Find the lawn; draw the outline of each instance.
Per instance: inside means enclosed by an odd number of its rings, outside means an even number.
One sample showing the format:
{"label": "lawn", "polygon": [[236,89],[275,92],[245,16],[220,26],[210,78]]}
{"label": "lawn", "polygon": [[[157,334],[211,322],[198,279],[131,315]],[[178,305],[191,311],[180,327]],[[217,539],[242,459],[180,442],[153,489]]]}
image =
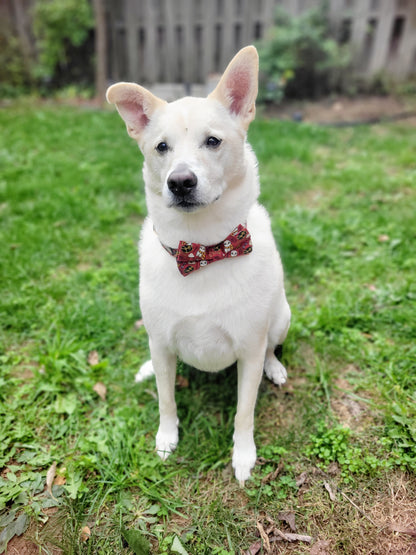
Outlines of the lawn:
{"label": "lawn", "polygon": [[158,418],[155,382],[134,384],[134,374],[148,355],[146,331],[141,324],[137,288],[138,270],[136,242],[145,213],[140,154],[115,112],[31,104],[12,105],[0,111],[1,298],[0,305],[0,551],[40,546],[29,553],[102,554],[154,553],[205,554],[310,553],[317,555],[405,552],[415,546],[416,494],[416,247],[416,128],[400,124],[336,129],[304,124],[259,119],[251,125],[249,138],[259,159],[263,202],[269,210],[285,268],[287,292],[294,320],[282,355],[290,378],[281,390],[264,379],[256,408],[256,437],[259,459],[251,480],[241,490],[230,472],[232,433],[237,381],[233,369],[211,376],[180,365],[177,392],[181,439],[177,451],[163,464],[153,451]]}

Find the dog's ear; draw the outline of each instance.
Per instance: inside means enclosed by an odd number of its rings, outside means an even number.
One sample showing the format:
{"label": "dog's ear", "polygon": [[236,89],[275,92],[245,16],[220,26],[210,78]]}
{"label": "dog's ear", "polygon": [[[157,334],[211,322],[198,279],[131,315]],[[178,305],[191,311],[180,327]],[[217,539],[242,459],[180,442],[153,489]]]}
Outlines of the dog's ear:
{"label": "dog's ear", "polygon": [[231,61],[227,67],[217,86],[208,97],[218,100],[230,110],[234,114],[241,118],[244,126],[247,129],[250,123],[255,117],[255,102],[258,90],[258,75],[259,61],[257,51],[254,46],[247,46],[239,51]]}
{"label": "dog's ear", "polygon": [[106,94],[107,101],[116,105],[118,112],[126,124],[128,134],[134,139],[138,140],[142,132],[149,122],[154,111],[158,108],[166,104],[166,102],[155,96],[148,90],[134,83],[130,83],[120,82],[109,87]]}

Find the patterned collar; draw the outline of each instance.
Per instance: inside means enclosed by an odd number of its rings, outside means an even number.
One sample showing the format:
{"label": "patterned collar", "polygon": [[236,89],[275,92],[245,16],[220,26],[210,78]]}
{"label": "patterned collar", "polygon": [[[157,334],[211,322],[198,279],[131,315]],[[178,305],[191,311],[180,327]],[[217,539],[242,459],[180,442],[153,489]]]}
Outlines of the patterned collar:
{"label": "patterned collar", "polygon": [[164,249],[172,256],[176,258],[177,265],[180,272],[185,277],[205,266],[214,262],[228,258],[233,258],[239,256],[248,254],[252,252],[252,243],[250,234],[246,227],[240,224],[221,242],[215,245],[207,246],[197,243],[188,243],[184,241],[180,241],[177,249],[172,248],[165,245],[161,242]]}

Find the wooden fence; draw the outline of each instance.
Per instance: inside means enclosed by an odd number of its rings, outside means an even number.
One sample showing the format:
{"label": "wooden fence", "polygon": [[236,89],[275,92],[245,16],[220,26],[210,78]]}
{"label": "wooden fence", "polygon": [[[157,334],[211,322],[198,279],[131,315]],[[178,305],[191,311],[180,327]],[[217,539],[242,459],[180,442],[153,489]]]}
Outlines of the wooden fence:
{"label": "wooden fence", "polygon": [[[281,7],[294,16],[319,4],[319,0],[106,0],[109,44],[108,76],[111,81],[128,80],[143,83],[204,83],[210,74],[222,72],[230,58],[238,49],[263,37],[272,23],[276,8]],[[416,73],[416,0],[328,0],[329,15],[334,36],[339,42],[352,44],[354,71],[367,77],[383,71],[401,79]]]}

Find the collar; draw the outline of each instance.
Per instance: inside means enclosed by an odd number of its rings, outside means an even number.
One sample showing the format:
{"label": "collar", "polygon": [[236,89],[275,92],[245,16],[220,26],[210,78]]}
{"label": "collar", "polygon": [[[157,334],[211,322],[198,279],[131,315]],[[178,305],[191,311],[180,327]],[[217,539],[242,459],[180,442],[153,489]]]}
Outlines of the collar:
{"label": "collar", "polygon": [[176,258],[178,269],[182,275],[186,277],[195,271],[217,261],[227,258],[233,258],[251,253],[252,247],[251,235],[246,227],[240,224],[222,241],[214,245],[205,246],[199,243],[190,243],[183,241],[179,242],[178,248],[172,248],[165,245],[160,241],[163,248],[172,256]]}

